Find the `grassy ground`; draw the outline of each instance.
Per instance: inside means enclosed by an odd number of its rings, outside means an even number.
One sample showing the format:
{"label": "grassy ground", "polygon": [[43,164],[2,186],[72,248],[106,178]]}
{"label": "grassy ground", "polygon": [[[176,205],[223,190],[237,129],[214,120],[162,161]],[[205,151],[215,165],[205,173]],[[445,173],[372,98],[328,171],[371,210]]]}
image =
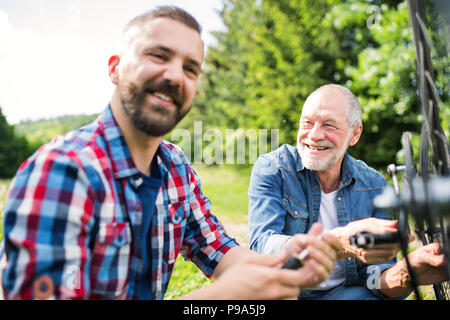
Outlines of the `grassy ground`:
{"label": "grassy ground", "polygon": [[250,178],[251,168],[242,168],[239,166],[223,166],[217,167],[195,166],[195,169],[200,178],[203,192],[210,200],[212,205],[212,212],[220,218],[225,217],[236,223],[248,223],[247,213],[248,209],[248,198],[247,194]]}

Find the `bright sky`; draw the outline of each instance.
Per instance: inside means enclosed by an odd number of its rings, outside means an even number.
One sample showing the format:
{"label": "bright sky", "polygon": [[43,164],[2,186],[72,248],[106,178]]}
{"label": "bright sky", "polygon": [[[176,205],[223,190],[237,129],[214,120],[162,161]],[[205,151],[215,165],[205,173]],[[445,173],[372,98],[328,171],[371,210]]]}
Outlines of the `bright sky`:
{"label": "bright sky", "polygon": [[225,29],[217,12],[223,6],[221,0],[90,0],[2,0],[0,4],[0,105],[10,125],[27,119],[49,118],[65,114],[100,113],[110,100],[113,88],[107,73],[107,61],[118,45],[118,36],[126,23],[133,17],[158,5],[167,4],[176,5],[187,10],[199,21],[203,29],[202,37],[207,46],[215,42],[210,32]]}

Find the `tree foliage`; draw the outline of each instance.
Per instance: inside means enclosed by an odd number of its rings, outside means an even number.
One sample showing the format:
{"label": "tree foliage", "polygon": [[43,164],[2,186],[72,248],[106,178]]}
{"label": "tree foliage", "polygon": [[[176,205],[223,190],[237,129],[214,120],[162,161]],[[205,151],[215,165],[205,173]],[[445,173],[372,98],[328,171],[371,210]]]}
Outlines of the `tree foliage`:
{"label": "tree foliage", "polygon": [[280,143],[295,144],[300,113],[306,97],[319,86],[326,83],[337,83],[345,85],[357,95],[362,105],[364,126],[363,136],[357,146],[349,152],[379,169],[394,161],[400,148],[401,135],[405,131],[419,132],[420,114],[416,77],[415,57],[408,17],[406,1],[332,0],[309,1],[305,0],[224,0],[224,6],[220,14],[226,27],[225,31],[215,33],[217,44],[208,49],[198,95],[191,114],[184,123],[188,128],[193,120],[203,120],[209,127],[228,128],[256,128],[279,129]]}
{"label": "tree foliage", "polygon": [[92,122],[99,114],[91,114],[89,115],[66,115],[48,119],[43,119],[22,121],[15,126],[16,133],[25,135],[30,142],[41,145],[50,141],[57,136],[79,128]]}
{"label": "tree foliage", "polygon": [[5,116],[3,114],[0,106],[0,179],[11,178],[15,173],[20,165],[34,150],[34,146],[30,145],[25,137],[16,134],[14,126],[8,124]]}
{"label": "tree foliage", "polygon": [[353,152],[357,157],[369,159],[372,164],[380,167],[395,161],[397,152],[401,147],[401,135],[403,131],[420,132],[420,109],[416,81],[415,56],[411,30],[409,26],[407,7],[405,1],[393,10],[382,4],[381,8],[381,23],[374,25],[370,30],[377,47],[367,47],[358,54],[358,64],[354,66],[350,65],[344,70],[351,79],[348,83],[348,87],[358,96],[363,108],[363,114],[364,132],[358,145],[354,148]]}

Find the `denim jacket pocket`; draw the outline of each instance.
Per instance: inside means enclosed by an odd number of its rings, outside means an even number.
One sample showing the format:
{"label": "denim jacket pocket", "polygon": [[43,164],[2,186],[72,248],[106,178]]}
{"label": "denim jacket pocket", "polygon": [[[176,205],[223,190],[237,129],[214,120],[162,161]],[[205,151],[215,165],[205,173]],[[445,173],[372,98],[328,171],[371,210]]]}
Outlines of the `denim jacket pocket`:
{"label": "denim jacket pocket", "polygon": [[291,235],[298,233],[305,233],[308,222],[309,214],[306,205],[291,197],[284,196],[282,200],[282,205],[287,212],[286,218],[285,231],[286,234]]}

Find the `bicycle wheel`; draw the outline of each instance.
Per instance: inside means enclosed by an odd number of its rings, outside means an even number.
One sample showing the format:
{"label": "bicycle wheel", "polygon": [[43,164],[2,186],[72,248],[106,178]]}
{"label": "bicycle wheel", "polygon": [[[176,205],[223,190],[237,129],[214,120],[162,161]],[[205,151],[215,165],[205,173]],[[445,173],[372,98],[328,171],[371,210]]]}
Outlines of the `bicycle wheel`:
{"label": "bicycle wheel", "polygon": [[[430,243],[437,242],[441,244],[447,261],[449,261],[450,254],[448,232],[450,225],[448,220],[444,219],[441,214],[432,208],[425,217],[416,217],[415,221],[416,225],[416,232],[419,236],[423,244],[426,245]],[[436,161],[436,155],[430,147],[430,132],[426,123],[424,123],[421,130],[420,149],[419,157],[420,171],[420,175],[425,181],[431,176],[438,174],[436,171],[437,167],[432,163],[446,163],[446,159]],[[435,296],[437,300],[450,300],[450,284],[449,281],[433,285]],[[450,277],[450,269],[447,271]],[[439,169],[442,170],[442,165]]]}
{"label": "bicycle wheel", "polygon": [[[408,220],[409,212],[406,208],[400,208],[398,212],[398,226],[400,242],[400,247],[407,266],[408,272],[411,278],[411,283],[417,300],[421,300],[421,296],[414,273],[412,270],[408,257],[408,250],[410,229]],[[411,195],[413,195],[412,184],[413,179],[417,176],[417,170],[414,162],[413,149],[410,140],[410,136],[408,132],[404,132],[402,136],[402,147],[404,154],[405,169],[402,182],[402,189],[410,190]]]}

